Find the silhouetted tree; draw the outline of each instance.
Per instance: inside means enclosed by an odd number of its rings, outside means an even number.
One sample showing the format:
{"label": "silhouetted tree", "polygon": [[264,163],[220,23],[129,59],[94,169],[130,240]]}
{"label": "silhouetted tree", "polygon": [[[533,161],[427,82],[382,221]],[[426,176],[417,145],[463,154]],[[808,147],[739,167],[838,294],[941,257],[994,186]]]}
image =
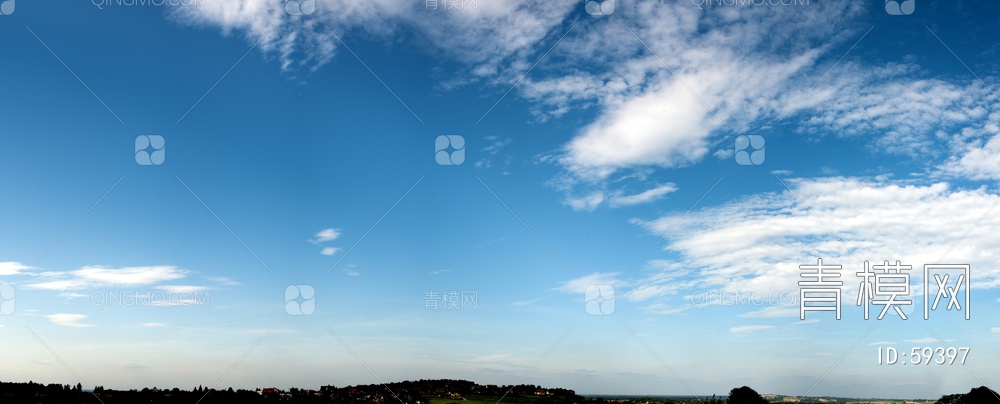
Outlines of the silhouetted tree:
{"label": "silhouetted tree", "polygon": [[1000,403],[997,392],[994,391],[985,386],[981,386],[972,389],[957,402],[960,404],[989,404]]}
{"label": "silhouetted tree", "polygon": [[741,386],[743,387],[733,388],[730,392],[727,402],[730,404],[767,404],[769,402],[761,397],[755,390],[747,386]]}

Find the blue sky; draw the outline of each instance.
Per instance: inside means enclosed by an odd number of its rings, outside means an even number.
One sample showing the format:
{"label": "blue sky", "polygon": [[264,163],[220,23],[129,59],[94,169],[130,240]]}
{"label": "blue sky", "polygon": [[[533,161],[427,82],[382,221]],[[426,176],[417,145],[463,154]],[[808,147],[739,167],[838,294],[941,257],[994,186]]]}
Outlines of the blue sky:
{"label": "blue sky", "polygon": [[[922,2],[908,15],[889,15],[882,0],[860,2],[618,1],[607,15],[581,1],[400,2],[316,2],[313,12],[290,16],[283,1],[101,2],[19,1],[0,18],[0,189],[0,283],[13,294],[0,319],[1,380],[131,387],[314,387],[424,378],[461,378],[489,384],[525,383],[570,388],[582,393],[655,394],[723,394],[736,385],[789,395],[932,397],[998,383],[1000,268],[996,264],[1000,163],[1000,108],[994,2]],[[912,264],[910,318],[864,319],[856,300],[863,261]],[[922,319],[922,265],[939,263],[971,265],[970,318],[941,309]],[[812,311],[799,320],[799,267],[819,259],[843,265],[842,318]],[[878,365],[878,348],[970,347],[967,365]],[[440,165],[434,145],[440,135],[459,135],[465,141],[461,164]],[[161,164],[137,164],[136,137],[162,136],[165,154]],[[765,153],[761,164],[739,165],[736,147],[739,136],[761,136]],[[312,302],[289,315],[285,293],[290,284],[316,291]],[[459,309],[429,304],[427,292],[475,296]],[[613,306],[586,306],[588,286],[612,292]]]}

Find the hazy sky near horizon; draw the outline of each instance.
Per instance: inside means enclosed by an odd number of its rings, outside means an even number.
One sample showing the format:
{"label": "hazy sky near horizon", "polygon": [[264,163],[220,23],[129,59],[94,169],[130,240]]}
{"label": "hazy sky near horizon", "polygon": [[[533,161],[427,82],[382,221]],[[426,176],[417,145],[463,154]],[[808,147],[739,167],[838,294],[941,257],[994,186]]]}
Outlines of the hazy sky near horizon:
{"label": "hazy sky near horizon", "polygon": [[[395,0],[288,2],[279,0],[85,1],[0,0],[0,279],[0,380],[127,387],[312,387],[432,378],[466,379],[485,384],[523,383],[610,394],[723,394],[743,384],[765,393],[878,397],[935,397],[981,385],[1000,386],[1000,265],[1000,187],[1000,37],[997,2],[919,0],[891,16],[884,1],[727,0],[621,1],[614,5],[565,0]],[[912,305],[878,320],[856,305],[864,261],[911,264]],[[970,318],[942,306],[923,319],[924,264],[969,264]],[[829,312],[799,313],[799,267],[819,260],[842,265],[842,319]],[[967,365],[878,365],[879,347],[909,353],[913,347],[969,347]]]}

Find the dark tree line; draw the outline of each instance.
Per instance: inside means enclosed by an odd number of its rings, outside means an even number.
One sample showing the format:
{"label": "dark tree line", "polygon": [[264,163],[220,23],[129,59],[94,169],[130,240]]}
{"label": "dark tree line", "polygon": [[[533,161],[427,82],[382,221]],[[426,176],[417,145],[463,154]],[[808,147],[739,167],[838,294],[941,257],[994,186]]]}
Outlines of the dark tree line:
{"label": "dark tree line", "polygon": [[507,394],[503,401],[533,404],[583,404],[585,400],[572,390],[554,388],[548,389],[532,385],[482,385],[462,380],[418,380],[375,385],[364,385],[340,387],[322,385],[319,390],[292,388],[286,391],[269,388],[254,390],[215,389],[199,386],[190,390],[182,390],[178,388],[160,389],[156,387],[126,390],[111,390],[98,385],[91,391],[86,391],[79,383],[75,386],[54,384],[0,382],[0,403],[22,404],[73,404],[132,404],[136,403],[155,404],[276,403],[399,404],[428,403],[430,398],[474,395],[489,396],[501,396]]}
{"label": "dark tree line", "polygon": [[[1000,395],[996,391],[992,390],[985,386],[979,386],[971,389],[969,393],[944,395],[935,404],[1000,404]],[[743,386],[731,390],[728,398],[727,403],[732,404],[765,404],[769,401],[764,399],[755,391],[751,387]]]}
{"label": "dark tree line", "polygon": [[985,386],[982,386],[971,389],[969,393],[961,394],[944,395],[937,402],[937,404],[996,404],[1000,403],[1000,398],[997,393],[997,392]]}
{"label": "dark tree line", "polygon": [[[462,380],[418,380],[376,385],[365,385],[341,387],[323,386],[318,390],[291,388],[287,392],[274,389],[254,390],[215,389],[199,386],[190,390],[149,388],[126,390],[113,390],[98,386],[87,392],[79,383],[75,385],[0,382],[0,403],[23,404],[121,404],[144,403],[152,404],[231,403],[327,403],[350,404],[415,404],[418,400],[422,404],[427,404],[429,397],[474,396],[500,396],[507,394],[503,401],[533,404],[612,404],[603,398],[586,399],[572,390],[553,388],[548,389],[532,385],[482,385]],[[1000,404],[1000,395],[986,386],[972,388],[968,393],[944,395],[935,403],[940,404]],[[750,387],[743,386],[731,389],[726,400],[712,398],[701,399],[707,404],[769,404],[767,400]]]}

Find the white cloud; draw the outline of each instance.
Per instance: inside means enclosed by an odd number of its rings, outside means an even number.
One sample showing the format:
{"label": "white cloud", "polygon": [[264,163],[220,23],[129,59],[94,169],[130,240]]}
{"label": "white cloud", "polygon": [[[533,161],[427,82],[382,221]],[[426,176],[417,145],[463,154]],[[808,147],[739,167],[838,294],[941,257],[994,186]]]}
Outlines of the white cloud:
{"label": "white cloud", "polygon": [[228,286],[239,286],[241,283],[233,279],[226,277],[209,277],[208,280]]}
{"label": "white cloud", "polygon": [[187,271],[171,266],[155,266],[112,268],[97,266],[88,266],[77,270],[66,272],[44,272],[42,277],[55,278],[52,280],[31,284],[26,287],[33,289],[56,290],[63,291],[102,287],[122,287],[154,284],[159,282],[180,279],[187,275]]}
{"label": "white cloud", "polygon": [[1000,334],[1000,327],[993,327],[992,329],[991,327],[991,332],[995,334]]}
{"label": "white cloud", "polygon": [[86,318],[88,316],[81,314],[68,314],[62,313],[58,314],[46,315],[45,317],[55,324],[63,326],[80,328],[85,327],[93,327],[93,325],[80,323],[80,321]]}
{"label": "white cloud", "polygon": [[[568,104],[596,102],[600,107],[596,118],[565,146],[560,163],[575,176],[600,181],[618,170],[647,166],[662,167],[680,167],[699,161],[717,144],[719,136],[730,136],[748,131],[752,123],[760,119],[777,120],[814,81],[815,72],[824,69],[817,64],[834,49],[830,44],[847,40],[852,17],[864,11],[857,6],[825,4],[800,10],[767,10],[744,8],[705,13],[681,3],[640,2],[626,29],[615,23],[588,27],[588,34],[566,39],[557,56],[598,62],[602,69],[572,70],[569,77],[557,75],[526,81],[524,94],[529,98],[561,108]],[[731,155],[731,147],[716,149],[716,157],[726,158]],[[787,34],[792,27],[801,27],[796,36]],[[766,75],[753,72],[768,71]]]}
{"label": "white cloud", "polygon": [[[291,16],[284,12],[281,2],[262,2],[255,0],[215,0],[196,7],[176,7],[174,17],[182,23],[220,27],[225,35],[235,31],[242,33],[248,45],[260,40],[258,47],[268,54],[277,54],[285,71],[306,67],[315,69],[329,62],[343,45],[333,33],[350,46],[362,41],[358,37],[397,41],[407,37],[432,53],[443,53],[466,64],[468,70],[455,75],[445,87],[461,85],[477,77],[502,78],[510,84],[533,62],[527,62],[538,53],[539,42],[559,27],[567,14],[578,5],[572,2],[540,2],[528,0],[478,1],[475,7],[466,7],[439,12],[424,9],[424,3],[377,0],[362,2],[318,3],[317,11],[307,17]],[[415,30],[417,34],[405,36],[398,35],[401,30]]]}
{"label": "white cloud", "polygon": [[[673,295],[693,287],[697,284],[688,279],[691,273],[687,267],[681,263],[655,259],[650,261],[645,265],[651,274],[638,281],[633,280],[629,283],[620,282],[617,287],[622,290],[618,292],[626,299],[633,302],[640,302],[655,297]],[[687,306],[700,306],[698,301],[692,295],[685,298],[689,304],[680,308],[654,307],[650,306],[645,309],[654,311],[673,310],[686,310]]]}
{"label": "white cloud", "polygon": [[578,294],[582,298],[588,286],[595,285],[609,285],[617,289],[624,284],[616,278],[619,273],[594,273],[583,276],[567,281],[561,282],[561,285],[551,290],[573,294]]}
{"label": "white cloud", "polygon": [[330,247],[326,247],[322,249],[320,253],[323,255],[330,256],[335,255],[340,249],[338,248]]}
{"label": "white cloud", "polygon": [[166,324],[162,323],[142,323],[144,324],[140,324],[144,327],[166,327]]}
{"label": "white cloud", "polygon": [[[1000,179],[1000,102],[977,80],[946,81],[926,78],[927,73],[915,64],[864,65],[846,60],[832,69],[846,46],[861,36],[854,17],[866,11],[856,4],[814,4],[806,9],[770,10],[736,7],[704,13],[680,3],[639,2],[633,17],[626,18],[629,30],[615,24],[587,27],[587,33],[568,37],[553,51],[554,57],[593,61],[594,68],[583,70],[542,68],[523,83],[522,96],[563,113],[567,106],[594,111],[594,117],[553,157],[576,182],[560,179],[556,187],[566,193],[565,204],[576,210],[591,211],[618,191],[607,191],[614,174],[647,168],[673,168],[699,163],[710,153],[723,160],[733,157],[732,136],[764,130],[785,117],[802,136],[839,136],[864,144],[874,154],[899,154],[930,166],[948,160],[937,169],[948,175],[983,180]],[[775,170],[782,175],[791,175],[789,171]],[[949,151],[959,155],[947,160]]]}
{"label": "white cloud", "polygon": [[729,331],[733,333],[750,333],[765,330],[776,328],[776,326],[768,325],[748,325],[744,326],[739,326],[730,328]]}
{"label": "white cloud", "polygon": [[487,146],[483,147],[483,151],[487,154],[491,155],[495,155],[499,153],[501,149],[508,145],[513,141],[509,138],[500,138],[496,136],[487,136],[483,139],[489,142]]}
{"label": "white cloud", "polygon": [[721,160],[724,160],[733,158],[735,154],[735,150],[733,147],[718,149],[712,155]]}
{"label": "white cloud", "polygon": [[[831,178],[786,180],[793,191],[761,193],[722,205],[694,210],[678,222],[681,212],[645,222],[635,222],[647,228],[651,237],[659,237],[677,223],[668,236],[665,249],[690,271],[689,275],[677,275],[680,264],[653,266],[648,276],[633,282],[648,291],[640,299],[662,303],[678,292],[676,288],[655,289],[648,285],[685,282],[684,290],[756,291],[784,293],[798,290],[799,265],[814,263],[821,257],[825,263],[843,265],[845,300],[856,296],[856,284],[851,280],[864,261],[899,260],[915,268],[910,274],[913,282],[920,282],[922,265],[944,262],[969,263],[974,273],[973,290],[1000,287],[1000,235],[990,230],[1000,227],[1000,215],[983,215],[1000,200],[1000,196],[983,189],[954,189],[947,183],[919,184],[836,177]],[[770,314],[793,314],[788,308],[769,308],[743,315],[747,317],[766,317]]]}
{"label": "white cloud", "polygon": [[897,343],[893,341],[877,341],[875,342],[869,343],[868,346],[876,346],[889,345],[893,345]]}
{"label": "white cloud", "polygon": [[839,75],[828,91],[818,93],[809,102],[814,114],[805,121],[808,129],[823,129],[843,137],[850,137],[869,142],[870,147],[879,151],[911,156],[925,161],[929,158],[940,158],[941,153],[948,151],[948,147],[941,147],[940,137],[958,140],[972,136],[971,132],[953,134],[948,132],[982,127],[990,107],[996,100],[977,80],[961,83],[951,83],[936,79],[907,79],[920,73],[916,67],[903,65],[872,68],[871,74]]}
{"label": "white cloud", "polygon": [[182,285],[164,285],[158,286],[156,288],[164,291],[171,294],[196,294],[207,291],[209,288],[204,286]]}
{"label": "white cloud", "polygon": [[[585,195],[579,196],[573,195],[572,190],[577,181],[568,177],[564,177],[555,181],[550,181],[549,185],[561,190],[567,193],[563,203],[576,211],[592,212],[605,203],[612,208],[617,208],[655,202],[661,199],[668,194],[677,191],[677,186],[672,183],[661,184],[650,186],[642,185],[646,190],[636,193],[626,193],[624,185],[612,191],[599,190],[591,191]],[[615,179],[616,184],[631,180],[641,182],[645,181],[645,175],[641,171]]]}
{"label": "white cloud", "polygon": [[995,180],[1000,179],[1000,111],[993,110],[989,115],[985,123],[964,129],[956,138],[960,139],[954,146],[955,154],[940,166],[941,171],[946,174],[978,180]]}
{"label": "white cloud", "polygon": [[800,317],[800,309],[797,307],[788,307],[772,306],[766,308],[741,314],[740,317],[751,318],[764,318],[787,317]]}
{"label": "white cloud", "polygon": [[[455,75],[441,86],[446,89],[458,85],[467,84],[476,79],[482,79],[496,86],[495,96],[499,97],[521,77],[569,27],[563,22],[579,5],[574,2],[542,2],[529,0],[490,1],[480,0],[476,8],[467,7],[460,12],[434,13],[406,11],[405,16],[406,24],[415,28],[428,39],[427,43],[452,59],[468,66],[465,71]],[[391,0],[384,0],[398,6],[402,3]]]}
{"label": "white cloud", "polygon": [[[652,260],[646,265],[653,270],[653,274],[638,280],[623,280],[618,278],[619,273],[593,273],[562,282],[553,291],[579,296],[583,297],[588,287],[594,285],[609,285],[613,287],[615,298],[634,302],[642,302],[653,298],[674,295],[680,291],[689,289],[698,283],[684,278],[690,274],[685,266],[677,263],[660,260]],[[655,314],[675,314],[684,312],[698,307],[690,302],[678,305],[671,305],[660,302],[654,302],[641,307],[644,311]],[[534,303],[530,301],[513,303],[518,305]]]}
{"label": "white cloud", "polygon": [[655,303],[643,307],[644,311],[654,314],[669,315],[682,313],[689,310],[696,308],[696,306],[691,304],[686,304],[676,307],[672,306],[662,303]]}
{"label": "white cloud", "polygon": [[281,60],[281,69],[289,69],[309,64],[322,65],[332,59],[336,46],[336,39],[314,20],[293,17],[285,13],[282,2],[264,2],[248,0],[216,0],[194,7],[173,7],[173,17],[180,22],[196,25],[220,27],[224,35],[228,35],[234,31],[241,32],[249,46],[259,41],[258,48],[266,53],[277,53]]}
{"label": "white cloud", "polygon": [[323,230],[322,230],[316,234],[314,239],[310,240],[311,242],[316,243],[321,243],[336,240],[341,234],[340,229],[328,228]]}
{"label": "white cloud", "polygon": [[20,273],[24,270],[30,267],[26,266],[19,262],[0,262],[0,276],[9,275],[14,275]]}
{"label": "white cloud", "polygon": [[585,129],[566,146],[566,157],[560,161],[575,173],[590,177],[604,178],[620,168],[647,165],[674,167],[690,164],[706,153],[708,149],[706,138],[713,129],[719,126],[718,122],[708,115],[708,110],[679,81],[661,85],[659,89],[630,99],[610,110]]}
{"label": "white cloud", "polygon": [[940,341],[936,338],[928,337],[924,338],[916,339],[909,339],[903,341],[914,343],[921,344],[927,344],[939,342]]}
{"label": "white cloud", "polygon": [[354,269],[354,267],[349,265],[343,269],[342,270],[343,273],[348,276],[359,276],[360,274],[361,273]]}
{"label": "white cloud", "polygon": [[[476,83],[500,96],[517,81],[517,93],[537,106],[539,117],[561,116],[574,109],[590,111],[592,118],[548,160],[558,162],[568,175],[585,180],[589,188],[567,193],[565,203],[574,210],[590,211],[623,191],[606,189],[608,176],[623,170],[685,166],[699,162],[711,151],[719,158],[732,157],[731,136],[758,129],[786,116],[799,118],[798,129],[802,134],[829,133],[866,142],[873,151],[903,154],[937,163],[950,151],[958,154],[938,166],[943,174],[978,179],[1000,179],[1000,142],[995,97],[976,79],[959,83],[927,78],[918,65],[900,64],[870,66],[839,59],[845,47],[862,36],[865,28],[856,23],[867,8],[856,2],[823,2],[804,7],[726,7],[705,11],[682,2],[643,1],[620,5],[612,25],[604,19],[576,19],[580,5],[575,2],[542,2],[531,0],[477,1],[477,6],[439,12],[423,9],[422,4],[392,0],[336,3],[335,7],[322,6],[307,18],[287,15],[279,2],[248,0],[217,0],[195,7],[175,7],[173,17],[181,23],[219,27],[225,35],[237,33],[269,55],[277,54],[283,69],[316,68],[332,60],[342,45],[331,30],[349,44],[362,42],[359,38],[414,43],[436,58],[458,62],[453,71],[437,71],[443,90]],[[488,156],[497,154],[509,139],[494,138],[482,151]],[[485,168],[498,163],[486,158],[473,164]]]}
{"label": "white cloud", "polygon": [[550,296],[545,296],[537,298],[528,300],[520,301],[516,301],[510,304],[517,306],[522,306],[531,305],[538,302],[543,300],[549,297]]}
{"label": "white cloud", "polygon": [[487,136],[483,138],[488,144],[482,148],[482,158],[474,163],[475,168],[486,169],[492,168],[498,164],[503,171],[503,174],[508,174],[507,170],[514,160],[513,155],[508,155],[498,159],[497,155],[513,141],[509,138],[501,138],[497,136]]}
{"label": "white cloud", "polygon": [[653,202],[663,198],[662,197],[679,189],[672,183],[660,185],[636,194],[626,195],[619,193],[611,197],[609,203],[611,207],[629,206]]}
{"label": "white cloud", "polygon": [[[590,211],[623,191],[607,189],[613,175],[622,171],[679,167],[697,163],[713,150],[716,157],[731,159],[733,135],[768,129],[775,121],[786,118],[801,135],[846,137],[864,143],[871,152],[905,155],[932,166],[952,151],[962,155],[939,169],[951,175],[977,179],[1000,179],[1000,136],[1000,118],[995,97],[978,81],[928,79],[925,71],[913,64],[864,65],[848,60],[838,64],[842,49],[863,34],[853,20],[866,10],[855,4],[826,4],[795,11],[734,8],[703,13],[681,5],[640,2],[633,16],[626,18],[629,30],[613,24],[587,27],[586,34],[569,36],[553,52],[553,57],[594,60],[594,69],[578,70],[541,68],[522,83],[522,96],[562,112],[567,106],[595,111],[594,116],[559,152],[541,160],[558,162],[573,180],[558,179],[556,188],[566,192],[565,204],[576,210]],[[797,36],[788,34],[791,26],[802,27]],[[791,171],[775,170],[776,175],[791,175]],[[775,72],[764,75],[751,73],[761,71]]]}
{"label": "white cloud", "polygon": [[574,210],[579,211],[594,211],[600,204],[604,202],[605,197],[603,192],[595,192],[585,196],[577,198],[568,198],[563,202]]}

